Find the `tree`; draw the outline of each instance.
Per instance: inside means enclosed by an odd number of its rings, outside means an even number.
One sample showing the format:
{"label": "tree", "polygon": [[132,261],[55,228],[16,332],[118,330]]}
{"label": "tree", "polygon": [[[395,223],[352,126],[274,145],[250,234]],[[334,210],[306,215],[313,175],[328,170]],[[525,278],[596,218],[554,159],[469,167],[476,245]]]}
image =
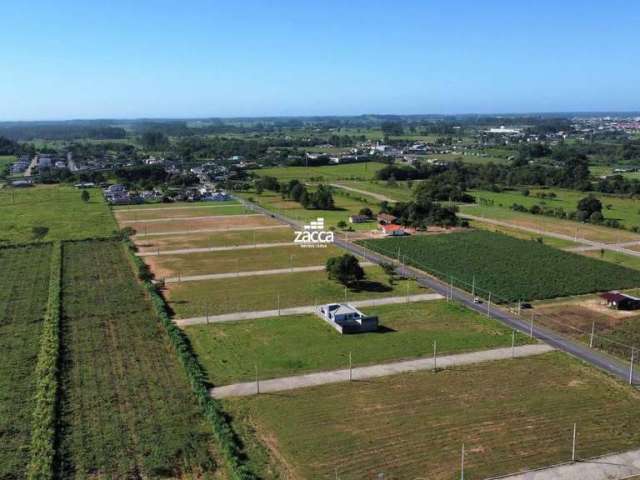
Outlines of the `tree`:
{"label": "tree", "polygon": [[370,218],[373,217],[373,213],[371,209],[369,207],[365,207],[361,209],[360,208],[359,214]]}
{"label": "tree", "polygon": [[339,257],[332,257],[327,260],[326,265],[326,269],[329,279],[338,281],[346,286],[348,286],[358,282],[364,278],[365,274],[356,257],[350,254],[345,254]]}
{"label": "tree", "polygon": [[161,150],[166,148],[170,145],[168,137],[164,133],[157,131],[148,131],[142,134],[141,141],[142,145],[146,148],[150,150]]}
{"label": "tree", "polygon": [[87,190],[83,190],[81,194],[81,199],[86,203],[89,201],[90,197],[90,195],[88,191]]}
{"label": "tree", "polygon": [[603,220],[602,209],[603,207],[601,201],[592,194],[591,194],[583,198],[578,202],[576,217],[579,221],[591,221],[594,223],[598,223]]}

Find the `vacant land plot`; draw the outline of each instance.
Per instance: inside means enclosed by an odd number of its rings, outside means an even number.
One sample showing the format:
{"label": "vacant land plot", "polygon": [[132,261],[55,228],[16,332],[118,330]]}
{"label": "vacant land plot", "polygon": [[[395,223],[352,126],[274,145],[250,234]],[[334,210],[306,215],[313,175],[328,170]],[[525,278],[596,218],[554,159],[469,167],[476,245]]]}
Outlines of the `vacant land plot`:
{"label": "vacant land plot", "polygon": [[[477,198],[491,201],[497,206],[509,207],[515,203],[522,205],[528,208],[534,205],[538,205],[553,208],[562,208],[567,212],[576,211],[578,202],[588,194],[580,191],[561,189],[539,189],[531,188],[527,197],[518,191],[506,191],[497,193],[484,191],[472,191],[471,193]],[[640,201],[624,196],[608,195],[597,193],[593,193],[601,202],[604,207],[602,212],[605,219],[615,219],[627,227],[640,226]],[[555,198],[548,198],[549,194],[554,194]],[[547,198],[539,198],[544,194]]]}
{"label": "vacant land plot", "polygon": [[[255,365],[259,368],[260,378],[273,378],[313,371],[345,368],[349,363],[349,353],[352,353],[353,366],[357,366],[433,355],[433,341],[438,342],[438,349],[442,354],[502,347],[511,345],[511,331],[501,326],[496,322],[458,305],[439,300],[427,302],[364,308],[365,313],[379,316],[380,332],[360,335],[341,335],[315,315],[279,317],[249,321],[188,327],[186,331],[213,383],[219,385],[255,379]],[[517,343],[526,343],[526,338],[518,334]]]}
{"label": "vacant land plot", "polygon": [[486,363],[467,368],[455,368],[437,373],[424,372],[386,377],[372,381],[337,384],[282,393],[226,401],[225,405],[235,417],[238,429],[254,450],[263,454],[254,456],[256,469],[287,472],[292,478],[333,478],[337,473],[341,479],[372,479],[384,473],[384,478],[446,480],[460,477],[460,448],[465,445],[465,478],[479,479],[571,460],[571,438],[574,421],[578,425],[577,458],[585,458],[639,447],[640,433],[634,426],[640,419],[638,392],[558,352],[529,358]]}
{"label": "vacant land plot", "polygon": [[543,232],[552,232],[565,235],[574,238],[606,243],[616,243],[628,241],[640,241],[640,235],[629,231],[582,223],[557,218],[514,211],[507,208],[478,206],[460,206],[460,213],[507,222],[512,225],[539,230]]}
{"label": "vacant land plot", "polygon": [[[78,189],[62,186],[40,186],[32,188],[16,190],[8,189],[0,191],[0,243],[22,243],[38,239],[51,240],[78,239],[110,236],[117,227],[100,191],[96,189],[89,189],[91,197],[88,202],[81,201],[81,193]],[[34,233],[33,229],[41,226],[40,234]]]}
{"label": "vacant land plot", "polygon": [[159,202],[155,203],[149,203],[130,205],[113,205],[111,208],[115,211],[128,211],[132,212],[135,211],[159,209],[164,210],[172,209],[177,210],[184,208],[200,208],[198,207],[206,208],[213,206],[228,206],[236,203],[235,199],[230,201],[214,202],[188,202],[180,201],[168,203]]}
{"label": "vacant land plot", "polygon": [[175,208],[160,208],[136,210],[118,210],[114,211],[115,216],[119,223],[128,223],[136,221],[157,220],[165,218],[178,218],[207,216],[238,215],[248,212],[239,202],[231,205],[209,204],[205,206],[199,206]]}
{"label": "vacant land plot", "polygon": [[612,263],[633,269],[640,270],[640,257],[609,250],[592,250],[588,251],[579,252],[580,254]]}
{"label": "vacant land plot", "polygon": [[132,222],[125,225],[134,229],[138,234],[173,233],[187,233],[191,231],[206,230],[223,230],[231,228],[269,226],[281,224],[274,219],[260,214],[254,214],[250,215],[240,215],[212,216],[204,218],[199,217],[157,222]]}
{"label": "vacant land plot", "polygon": [[255,170],[254,172],[260,176],[272,176],[277,178],[282,181],[293,179],[306,180],[326,180],[349,179],[369,179],[373,178],[378,170],[382,169],[386,165],[376,162],[370,162],[366,163],[360,163],[311,167],[277,167]]}
{"label": "vacant land plot", "polygon": [[171,476],[176,477],[214,470],[210,452],[212,436],[192,395],[188,379],[159,322],[155,317],[143,290],[134,277],[122,245],[114,242],[78,242],[64,245],[63,265],[63,338],[62,425],[60,451],[61,462],[59,475],[64,478],[119,478]]}
{"label": "vacant land plot", "polygon": [[342,181],[336,182],[337,184],[372,193],[385,196],[392,200],[400,202],[406,202],[411,200],[414,193],[407,182],[400,182],[390,183],[383,181],[378,181],[372,180],[370,181]]}
{"label": "vacant land plot", "polygon": [[38,246],[0,249],[0,342],[0,350],[2,357],[0,364],[0,479],[26,478],[26,466],[29,460],[29,453],[35,383],[34,372],[36,365],[42,327],[48,296],[51,244]]}
{"label": "vacant land plot", "polygon": [[[375,209],[378,202],[373,201],[366,203],[357,198],[339,194],[334,194],[334,199],[336,208],[332,210],[325,210],[305,209],[297,202],[282,199],[280,195],[274,192],[266,191],[259,195],[253,192],[239,194],[245,198],[250,199],[259,205],[269,210],[276,211],[288,217],[299,221],[306,222],[319,218],[323,218],[325,222],[325,228],[334,227],[341,221],[348,223],[348,217],[359,213],[361,209],[366,207]],[[349,225],[355,229],[375,229],[376,225],[374,221],[365,223]]]}
{"label": "vacant land plot", "polygon": [[475,221],[470,221],[470,225],[474,228],[481,230],[485,230],[493,232],[500,233],[524,240],[535,240],[542,239],[543,244],[553,247],[563,249],[580,246],[583,244],[548,236],[531,233],[516,228],[512,228],[474,220]]}
{"label": "vacant land plot", "polygon": [[249,228],[247,230],[193,233],[193,234],[144,237],[138,237],[134,239],[140,252],[154,252],[167,250],[220,247],[273,243],[291,242],[294,238],[293,230],[283,225],[268,229],[253,230]]}
{"label": "vacant land plot", "polygon": [[260,249],[249,249],[240,251],[222,251],[146,257],[145,262],[150,266],[157,277],[172,277],[178,275],[182,276],[268,270],[324,265],[329,257],[341,255],[340,251],[336,247],[322,248],[302,248],[297,245]]}
{"label": "vacant land plot", "polygon": [[534,241],[521,240],[501,234],[485,231],[472,231],[433,236],[416,236],[404,238],[391,238],[380,240],[365,240],[359,241],[372,249],[395,257],[399,249],[409,264],[447,280],[454,276],[454,281],[464,282],[463,288],[470,289],[473,283],[485,293],[492,292],[495,301],[502,300],[514,301],[551,298],[600,291],[640,286],[640,272],[609,263],[555,249]]}
{"label": "vacant land plot", "polygon": [[291,273],[251,277],[244,277],[169,284],[166,293],[170,305],[179,319],[205,315],[205,311],[212,315],[246,311],[258,311],[326,303],[346,300],[354,300],[385,297],[428,292],[413,281],[403,280],[390,285],[387,276],[380,267],[365,267],[367,279],[361,283],[359,289],[347,289],[337,282],[328,280],[325,271]]}

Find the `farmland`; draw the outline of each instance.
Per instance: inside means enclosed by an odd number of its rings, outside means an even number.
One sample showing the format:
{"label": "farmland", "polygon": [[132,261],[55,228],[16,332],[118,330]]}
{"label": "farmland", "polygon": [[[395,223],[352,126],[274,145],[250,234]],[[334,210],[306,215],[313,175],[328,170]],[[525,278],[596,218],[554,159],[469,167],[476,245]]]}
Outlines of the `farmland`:
{"label": "farmland", "polygon": [[[348,356],[351,351],[354,366],[432,355],[434,339],[438,342],[438,349],[442,354],[502,347],[511,345],[511,331],[501,326],[496,322],[462,307],[442,300],[425,302],[362,308],[366,314],[379,315],[381,328],[379,332],[365,335],[341,335],[315,315],[287,316],[256,320],[188,327],[186,331],[201,361],[210,375],[210,380],[217,385],[250,380],[255,376],[255,365],[259,366],[260,378],[270,378],[320,370],[343,368],[348,364]],[[526,343],[526,338],[520,335],[517,342]]]}
{"label": "farmland", "polygon": [[165,217],[159,221],[149,222],[140,221],[123,224],[121,225],[133,228],[139,234],[178,233],[187,233],[191,231],[206,230],[223,230],[232,228],[269,226],[278,225],[278,222],[268,217],[256,214],[252,215],[245,215],[237,214],[235,215],[217,215],[197,217],[177,218]]}
{"label": "farmland", "polygon": [[211,434],[192,395],[186,375],[143,291],[134,276],[120,243],[92,241],[64,244],[63,291],[63,358],[60,459],[60,477],[114,478],[170,476],[176,477],[209,472],[215,469],[211,454]]}
{"label": "farmland", "polygon": [[635,406],[640,398],[635,391],[562,354],[551,353],[531,358],[478,364],[470,368],[454,368],[439,373],[423,372],[387,377],[372,381],[337,384],[289,392],[285,395],[267,395],[225,401],[249,447],[259,452],[261,441],[271,455],[270,461],[266,452],[256,456],[254,468],[264,471],[282,469],[299,478],[333,478],[337,470],[340,479],[376,478],[382,472],[386,478],[423,478],[427,471],[429,480],[451,479],[459,476],[460,448],[465,443],[465,478],[481,478],[566,461],[571,458],[571,435],[574,422],[578,425],[577,457],[584,458],[637,447],[640,435],[633,427],[640,419],[640,412]]}
{"label": "farmland", "polygon": [[368,162],[366,163],[358,163],[338,165],[333,165],[313,167],[278,167],[266,168],[253,171],[260,176],[272,176],[277,178],[281,181],[296,179],[303,181],[307,180],[330,181],[341,179],[369,179],[374,178],[376,172],[384,167],[384,164],[376,162]]}
{"label": "farmland", "polygon": [[110,236],[117,227],[100,191],[95,189],[88,190],[91,196],[88,202],[82,202],[80,191],[72,187],[60,186],[40,186],[32,188],[18,190],[8,189],[0,190],[0,243],[22,243],[40,239],[33,232],[33,227],[45,227],[43,240],[56,240],[79,239]]}
{"label": "farmland", "polygon": [[112,210],[119,212],[128,212],[146,210],[173,210],[197,208],[215,208],[235,205],[236,201],[212,202],[195,202],[177,201],[169,203],[159,202],[154,202],[130,205],[113,205]]}
{"label": "farmland", "polygon": [[475,277],[475,287],[485,295],[490,291],[496,301],[503,300],[513,301],[550,298],[599,291],[640,286],[640,272],[605,262],[561,251],[534,241],[527,241],[488,231],[473,231],[434,236],[419,236],[378,240],[364,240],[360,242],[372,249],[395,257],[400,248],[400,255],[406,255],[406,260],[409,264],[434,274],[447,281],[454,276],[454,282],[465,282],[464,288],[469,290]]}
{"label": "farmland", "polygon": [[25,470],[28,460],[32,419],[33,395],[36,382],[34,376],[44,315],[48,296],[51,244],[44,244],[37,246],[0,249],[0,270],[3,274],[0,278],[0,350],[2,354],[0,365],[0,479],[26,478]]}
{"label": "farmland", "polygon": [[541,238],[544,244],[553,247],[563,249],[580,246],[580,244],[567,240],[557,238],[545,235],[539,235],[515,228],[506,227],[501,225],[497,225],[480,221],[474,220],[469,222],[471,227],[481,230],[485,230],[500,233],[524,240],[537,240]]}
{"label": "farmland", "polygon": [[177,283],[169,284],[165,293],[170,306],[178,318],[186,318],[205,315],[205,311],[212,315],[244,311],[257,311],[311,305],[345,300],[345,291],[348,300],[379,298],[418,293],[426,293],[426,290],[419,286],[414,281],[402,280],[389,284],[388,279],[380,267],[365,267],[366,279],[357,290],[347,289],[339,283],[328,280],[326,272],[321,271],[245,277]]}
{"label": "farmland", "polygon": [[124,221],[127,222],[135,221],[156,220],[169,217],[174,218],[205,216],[209,215],[213,216],[230,215],[236,215],[245,213],[245,208],[239,203],[233,204],[207,204],[199,206],[168,208],[153,208],[124,210],[122,209],[114,211],[116,219],[120,222]]}
{"label": "farmland", "polygon": [[305,249],[293,245],[289,246],[282,246],[265,249],[250,249],[239,251],[234,250],[215,252],[193,253],[184,255],[150,256],[146,258],[146,262],[151,266],[157,277],[167,277],[179,274],[182,276],[189,275],[216,274],[236,272],[294,268],[310,266],[323,266],[329,257],[339,255],[339,250],[333,247]]}

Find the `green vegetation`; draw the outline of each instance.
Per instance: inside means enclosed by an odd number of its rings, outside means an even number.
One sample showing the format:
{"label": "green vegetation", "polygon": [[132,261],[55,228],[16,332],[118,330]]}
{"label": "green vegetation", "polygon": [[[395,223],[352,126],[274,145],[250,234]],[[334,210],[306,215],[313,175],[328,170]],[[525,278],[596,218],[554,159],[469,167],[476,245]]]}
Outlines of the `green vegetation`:
{"label": "green vegetation", "polygon": [[4,479],[25,478],[27,465],[30,459],[30,449],[34,404],[34,392],[38,384],[37,360],[49,289],[51,244],[11,248],[0,248],[0,314],[0,350],[2,354],[0,365],[0,478]]}
{"label": "green vegetation", "polygon": [[[336,184],[351,188],[368,192],[377,195],[381,195],[395,201],[409,202],[413,197],[413,193],[409,184],[410,183],[405,181],[399,182],[389,182],[373,180],[369,181],[341,181],[335,183]],[[374,199],[374,201],[380,202],[380,199]],[[360,192],[354,192],[355,196]],[[417,185],[417,181],[412,183]]]}
{"label": "green vegetation", "polygon": [[565,249],[580,246],[581,244],[567,240],[557,238],[545,235],[539,235],[515,228],[512,228],[474,220],[469,222],[471,227],[481,230],[485,230],[508,235],[517,238],[525,240],[539,241],[541,240],[545,245],[561,249]]}
{"label": "green vegetation", "polygon": [[[423,478],[427,471],[429,480],[447,480],[459,477],[460,447],[465,444],[465,478],[483,478],[570,461],[573,424],[578,423],[577,458],[588,458],[638,447],[640,433],[633,427],[640,419],[640,411],[636,406],[640,398],[634,390],[563,354],[550,353],[530,358],[492,362],[450,369],[438,373],[422,372],[385,377],[371,381],[336,384],[288,392],[284,395],[264,395],[226,401],[225,405],[231,412],[251,449],[264,452],[262,456],[256,455],[255,468],[288,470],[296,478],[334,478],[336,471],[341,479],[375,478],[382,472],[386,478]],[[273,454],[270,461],[260,444],[264,440]]]}
{"label": "green vegetation", "polygon": [[113,205],[111,208],[115,211],[146,210],[152,210],[156,209],[160,210],[171,209],[179,209],[183,208],[187,209],[194,208],[216,208],[237,205],[238,203],[234,201],[216,202],[201,202],[193,203],[195,202],[177,201],[179,202],[165,203],[159,202],[130,205]]}
{"label": "green vegetation", "polygon": [[365,163],[358,163],[338,165],[331,165],[312,167],[276,167],[260,169],[254,172],[261,177],[268,176],[272,176],[281,181],[293,179],[298,179],[302,181],[309,180],[319,180],[331,181],[341,179],[373,179],[377,171],[384,167],[384,164],[376,162],[369,162]]}
{"label": "green vegetation", "polygon": [[320,271],[245,277],[168,284],[167,296],[169,304],[178,318],[186,318],[203,315],[207,312],[212,315],[244,311],[258,311],[309,305],[340,301],[345,300],[345,293],[348,300],[355,300],[386,297],[427,292],[414,281],[406,280],[397,280],[392,286],[388,282],[388,277],[380,267],[365,267],[366,280],[360,282],[356,288],[348,289],[336,282],[328,280],[326,272]]}
{"label": "green vegetation", "polygon": [[434,236],[416,236],[405,238],[391,238],[380,240],[364,240],[360,242],[370,248],[393,257],[400,253],[408,263],[448,281],[453,277],[464,289],[470,289],[475,278],[476,289],[482,289],[483,293],[491,292],[495,301],[504,300],[511,301],[541,299],[640,286],[640,272],[556,249],[534,241],[527,241],[488,231],[473,231]]}
{"label": "green vegetation", "polygon": [[202,474],[215,469],[210,450],[212,435],[189,388],[189,381],[177,359],[166,333],[156,317],[142,287],[136,281],[121,244],[111,241],[65,243],[63,258],[63,354],[61,440],[59,448],[60,476],[122,478],[138,475],[148,477]]}
{"label": "green vegetation", "polygon": [[4,177],[9,173],[9,169],[10,165],[16,161],[16,157],[13,155],[0,155],[0,178]]}
{"label": "green vegetation", "polygon": [[[37,240],[57,240],[80,239],[110,236],[117,227],[109,210],[100,192],[96,190],[91,190],[91,199],[87,202],[82,201],[80,191],[72,187],[60,186],[39,186],[33,188],[16,190],[12,189],[0,190],[0,243],[22,243]],[[33,229],[47,229],[43,237],[39,238]]]}
{"label": "green vegetation", "polygon": [[[219,385],[255,379],[255,365],[258,365],[260,378],[272,378],[314,371],[344,368],[349,364],[349,353],[352,353],[353,365],[358,366],[431,355],[435,339],[438,343],[438,351],[443,354],[511,346],[511,331],[501,326],[496,322],[458,305],[438,300],[425,302],[363,308],[366,314],[379,316],[381,328],[377,333],[354,335],[341,335],[315,315],[286,316],[264,319],[187,327],[186,331],[212,382]],[[517,343],[526,343],[527,339],[519,334]]]}
{"label": "green vegetation", "polygon": [[126,221],[142,221],[169,218],[182,218],[206,216],[240,215],[250,213],[241,205],[237,203],[226,205],[208,205],[173,208],[169,207],[165,208],[146,208],[139,210],[134,208],[130,210],[122,210],[124,209],[115,210],[115,217],[119,222]]}
{"label": "green vegetation", "polygon": [[640,257],[609,250],[591,250],[589,251],[577,252],[583,255],[619,265],[625,267],[640,270]]}

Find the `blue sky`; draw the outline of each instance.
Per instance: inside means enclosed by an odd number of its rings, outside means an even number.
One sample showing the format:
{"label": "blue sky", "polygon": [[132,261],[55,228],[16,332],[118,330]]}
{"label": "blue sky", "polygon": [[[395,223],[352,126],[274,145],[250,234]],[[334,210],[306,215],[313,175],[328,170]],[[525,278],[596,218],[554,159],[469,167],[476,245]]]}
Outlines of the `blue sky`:
{"label": "blue sky", "polygon": [[234,1],[196,0],[4,0],[1,7],[0,50],[0,120],[90,118],[239,116],[387,113],[489,113],[510,112],[640,110],[640,3],[632,0],[501,1],[360,0]]}

